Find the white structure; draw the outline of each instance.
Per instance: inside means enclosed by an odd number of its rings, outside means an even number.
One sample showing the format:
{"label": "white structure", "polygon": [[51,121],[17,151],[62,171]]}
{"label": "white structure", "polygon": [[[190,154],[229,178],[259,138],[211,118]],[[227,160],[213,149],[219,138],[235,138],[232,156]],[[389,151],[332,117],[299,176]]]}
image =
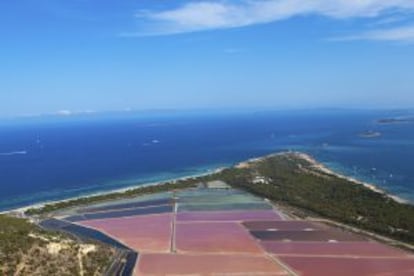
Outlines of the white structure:
{"label": "white structure", "polygon": [[262,176],[257,176],[253,179],[252,183],[253,181],[253,184],[268,184],[269,182],[267,178]]}

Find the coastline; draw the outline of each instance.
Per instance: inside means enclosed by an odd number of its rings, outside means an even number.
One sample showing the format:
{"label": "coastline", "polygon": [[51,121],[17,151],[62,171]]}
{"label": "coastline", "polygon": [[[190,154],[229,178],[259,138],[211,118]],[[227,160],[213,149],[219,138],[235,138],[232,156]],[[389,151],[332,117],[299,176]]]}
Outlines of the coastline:
{"label": "coastline", "polygon": [[306,153],[300,152],[292,152],[292,154],[298,157],[311,163],[314,168],[326,174],[332,175],[339,178],[343,179],[356,184],[361,185],[373,191],[384,195],[400,203],[406,204],[410,202],[395,195],[393,195],[380,188],[376,185],[371,183],[369,183],[356,179],[353,177],[344,175],[329,168],[325,165],[322,163],[318,161],[312,156]]}
{"label": "coastline", "polygon": [[314,157],[307,153],[295,151],[285,151],[281,152],[273,153],[264,156],[251,158],[247,160],[237,163],[235,165],[217,168],[213,170],[181,177],[146,183],[105,191],[97,192],[86,195],[81,195],[58,200],[45,201],[21,207],[3,211],[0,211],[0,214],[17,214],[24,215],[25,212],[30,209],[38,209],[50,204],[54,204],[78,199],[111,194],[120,193],[135,189],[165,184],[165,183],[211,175],[219,172],[227,168],[235,167],[236,168],[242,168],[249,165],[249,163],[257,162],[273,156],[288,155],[292,155],[299,159],[301,159],[310,163],[314,169],[326,174],[340,178],[359,185],[362,185],[366,188],[378,193],[382,194],[391,199],[399,203],[406,204],[410,204],[410,202],[395,195],[393,195],[380,188],[374,184],[365,182],[343,174],[334,171],[321,162],[315,159]]}
{"label": "coastline", "polygon": [[52,200],[44,201],[32,204],[17,208],[9,209],[11,210],[0,211],[0,215],[5,214],[17,214],[24,215],[25,212],[30,209],[38,209],[50,204],[54,204],[84,198],[120,193],[127,192],[127,191],[147,187],[161,185],[170,182],[175,182],[180,180],[184,180],[211,175],[212,174],[217,173],[229,167],[220,167],[210,171],[200,173],[192,174],[187,176],[167,179],[161,181],[157,181],[151,182],[115,189],[110,190],[91,193],[86,195],[81,195],[72,197],[64,198],[66,199]]}
{"label": "coastline", "polygon": [[390,193],[378,187],[377,185],[359,180],[353,177],[337,172],[330,168],[328,166],[317,160],[311,155],[307,153],[303,152],[295,151],[286,151],[284,152],[273,153],[265,156],[254,158],[249,159],[245,161],[238,163],[235,167],[243,168],[244,167],[249,166],[249,163],[257,162],[273,156],[277,156],[289,154],[295,156],[295,157],[306,161],[310,163],[314,169],[326,174],[334,176],[365,187],[375,192],[382,194],[395,201],[399,203],[406,204],[411,204],[410,201],[404,199]]}

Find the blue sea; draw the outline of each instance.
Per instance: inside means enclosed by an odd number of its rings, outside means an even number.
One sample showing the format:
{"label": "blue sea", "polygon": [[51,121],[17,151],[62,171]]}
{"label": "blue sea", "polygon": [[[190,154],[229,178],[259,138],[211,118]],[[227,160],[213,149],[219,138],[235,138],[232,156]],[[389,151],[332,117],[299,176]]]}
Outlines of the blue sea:
{"label": "blue sea", "polygon": [[[148,183],[208,172],[220,167],[232,165],[243,160],[285,150],[299,150],[309,153],[335,171],[375,184],[390,193],[414,203],[414,123],[401,123],[379,124],[378,119],[412,116],[414,112],[409,110],[316,110],[250,111],[168,111],[108,113],[70,116],[42,116],[30,118],[0,119],[0,210],[6,210],[46,201],[57,200]],[[368,131],[380,132],[382,136],[367,138],[359,135]]]}

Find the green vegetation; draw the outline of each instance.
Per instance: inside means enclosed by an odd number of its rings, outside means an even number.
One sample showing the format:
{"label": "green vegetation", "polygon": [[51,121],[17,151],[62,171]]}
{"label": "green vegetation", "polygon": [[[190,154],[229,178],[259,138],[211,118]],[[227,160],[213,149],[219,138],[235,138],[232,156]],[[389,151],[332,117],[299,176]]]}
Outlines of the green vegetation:
{"label": "green vegetation", "polygon": [[[286,153],[265,158],[254,162],[250,162],[248,166],[226,169],[220,172],[206,176],[182,180],[172,183],[165,183],[161,185],[133,189],[122,193],[116,193],[76,199],[48,205],[42,208],[29,210],[27,214],[36,215],[48,213],[64,208],[104,201],[193,187],[198,183],[214,180],[222,180],[236,188],[240,188],[270,200],[300,209],[306,213],[330,219],[363,229],[401,241],[414,244],[414,206],[397,202],[386,195],[373,191],[364,186],[322,171],[314,166],[314,164],[296,154]],[[264,177],[268,183],[253,182],[256,176]]]}
{"label": "green vegetation", "polygon": [[189,179],[184,179],[173,182],[168,182],[158,185],[147,186],[134,189],[128,190],[124,192],[105,194],[95,196],[85,197],[64,201],[46,205],[40,208],[33,208],[26,211],[26,215],[40,215],[67,208],[75,206],[85,205],[104,201],[113,200],[124,198],[133,197],[143,195],[163,192],[189,188],[196,186],[198,178],[187,178]]}
{"label": "green vegetation", "polygon": [[[309,162],[294,154],[285,154],[270,157],[257,162],[251,163],[248,167],[227,169],[218,174],[210,177],[222,179],[234,187],[240,188],[273,201],[282,203],[305,210],[310,211],[314,214],[392,238],[409,243],[414,244],[414,205],[399,203],[385,195],[371,190],[363,186],[324,172],[316,168]],[[268,183],[253,184],[253,178],[260,175],[268,178]]]}
{"label": "green vegetation", "polygon": [[[113,259],[115,254],[115,250],[101,244],[82,244],[65,235],[52,232],[48,232],[41,229],[27,220],[4,215],[0,215],[0,275],[103,275]],[[85,251],[85,248],[93,248],[93,250]]]}
{"label": "green vegetation", "polygon": [[[25,220],[12,218],[4,215],[0,215],[0,264],[7,264],[11,266],[16,266],[19,261],[19,258],[16,258],[16,253],[20,251],[27,252],[33,242],[29,235],[34,229],[34,226]],[[2,273],[3,266],[0,270]]]}

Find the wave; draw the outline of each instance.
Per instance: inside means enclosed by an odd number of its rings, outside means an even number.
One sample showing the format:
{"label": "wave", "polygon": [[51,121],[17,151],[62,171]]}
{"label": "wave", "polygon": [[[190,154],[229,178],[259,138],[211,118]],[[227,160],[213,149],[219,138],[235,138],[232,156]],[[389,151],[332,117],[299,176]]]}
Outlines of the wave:
{"label": "wave", "polygon": [[8,156],[21,155],[25,155],[29,152],[25,151],[11,151],[13,152],[8,152],[0,153],[0,156]]}

